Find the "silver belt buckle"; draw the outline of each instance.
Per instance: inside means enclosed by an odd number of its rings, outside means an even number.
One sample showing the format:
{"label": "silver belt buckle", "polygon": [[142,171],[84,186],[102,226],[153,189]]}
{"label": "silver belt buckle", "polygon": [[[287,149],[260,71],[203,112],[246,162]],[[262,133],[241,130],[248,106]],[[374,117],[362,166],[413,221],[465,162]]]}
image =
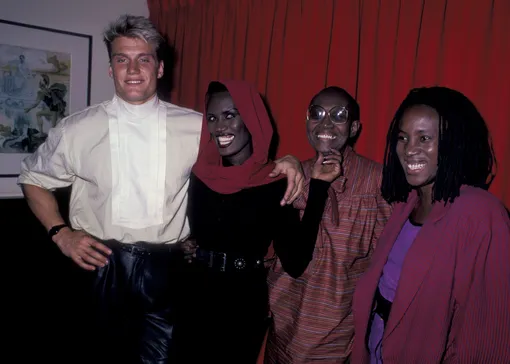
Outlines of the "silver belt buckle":
{"label": "silver belt buckle", "polygon": [[245,269],[247,264],[245,259],[243,258],[238,258],[234,260],[234,266],[237,270],[241,270]]}

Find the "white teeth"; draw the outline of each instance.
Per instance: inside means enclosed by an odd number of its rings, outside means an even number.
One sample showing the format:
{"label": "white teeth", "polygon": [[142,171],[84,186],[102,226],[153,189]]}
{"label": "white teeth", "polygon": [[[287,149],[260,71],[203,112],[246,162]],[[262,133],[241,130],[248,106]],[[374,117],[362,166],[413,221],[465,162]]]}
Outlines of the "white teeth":
{"label": "white teeth", "polygon": [[416,163],[414,164],[409,164],[407,165],[409,169],[414,171],[415,170],[420,170],[424,168],[426,164],[424,163],[419,163],[421,164]]}
{"label": "white teeth", "polygon": [[331,135],[325,134],[320,134],[316,136],[320,139],[325,139],[332,140],[336,139],[336,137]]}
{"label": "white teeth", "polygon": [[222,136],[218,137],[218,141],[221,146],[227,145],[231,143],[233,141],[234,137],[233,135],[228,135],[230,136]]}
{"label": "white teeth", "polygon": [[140,84],[143,82],[141,81],[126,81],[126,83],[131,84]]}

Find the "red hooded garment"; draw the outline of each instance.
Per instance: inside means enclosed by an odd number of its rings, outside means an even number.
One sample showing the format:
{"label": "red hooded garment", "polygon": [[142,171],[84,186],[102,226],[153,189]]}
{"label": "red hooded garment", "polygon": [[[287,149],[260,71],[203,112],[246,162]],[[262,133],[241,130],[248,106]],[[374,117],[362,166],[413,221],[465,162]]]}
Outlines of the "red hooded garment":
{"label": "red hooded garment", "polygon": [[268,184],[284,177],[284,175],[274,178],[268,176],[275,166],[274,162],[269,160],[268,156],[270,145],[273,135],[273,128],[266,109],[261,97],[254,85],[245,81],[223,80],[219,82],[227,88],[240,115],[252,137],[253,155],[241,165],[224,167],[216,144],[208,130],[206,112],[204,112],[200,144],[197,160],[192,170],[195,175],[211,189],[222,194],[231,194],[247,188]]}

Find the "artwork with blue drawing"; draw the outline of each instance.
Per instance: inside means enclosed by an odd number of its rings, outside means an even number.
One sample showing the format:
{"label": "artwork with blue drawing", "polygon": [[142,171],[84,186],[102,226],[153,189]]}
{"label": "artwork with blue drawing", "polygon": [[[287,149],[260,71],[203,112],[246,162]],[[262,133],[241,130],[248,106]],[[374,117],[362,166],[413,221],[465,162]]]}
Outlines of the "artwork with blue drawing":
{"label": "artwork with blue drawing", "polygon": [[0,44],[0,153],[33,153],[46,138],[50,128],[55,126],[61,119],[69,114],[69,95],[71,59],[69,54]]}

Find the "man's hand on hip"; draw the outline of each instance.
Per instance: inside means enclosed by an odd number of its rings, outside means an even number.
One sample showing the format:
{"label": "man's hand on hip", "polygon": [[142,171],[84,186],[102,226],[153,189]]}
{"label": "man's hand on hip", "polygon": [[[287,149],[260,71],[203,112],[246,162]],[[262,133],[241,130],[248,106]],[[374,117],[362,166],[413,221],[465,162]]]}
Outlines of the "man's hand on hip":
{"label": "man's hand on hip", "polygon": [[94,239],[82,231],[74,231],[67,227],[60,230],[53,238],[53,240],[57,245],[64,255],[72,259],[77,265],[86,270],[94,270],[98,267],[104,267],[108,262],[108,257],[112,252],[107,246]]}

